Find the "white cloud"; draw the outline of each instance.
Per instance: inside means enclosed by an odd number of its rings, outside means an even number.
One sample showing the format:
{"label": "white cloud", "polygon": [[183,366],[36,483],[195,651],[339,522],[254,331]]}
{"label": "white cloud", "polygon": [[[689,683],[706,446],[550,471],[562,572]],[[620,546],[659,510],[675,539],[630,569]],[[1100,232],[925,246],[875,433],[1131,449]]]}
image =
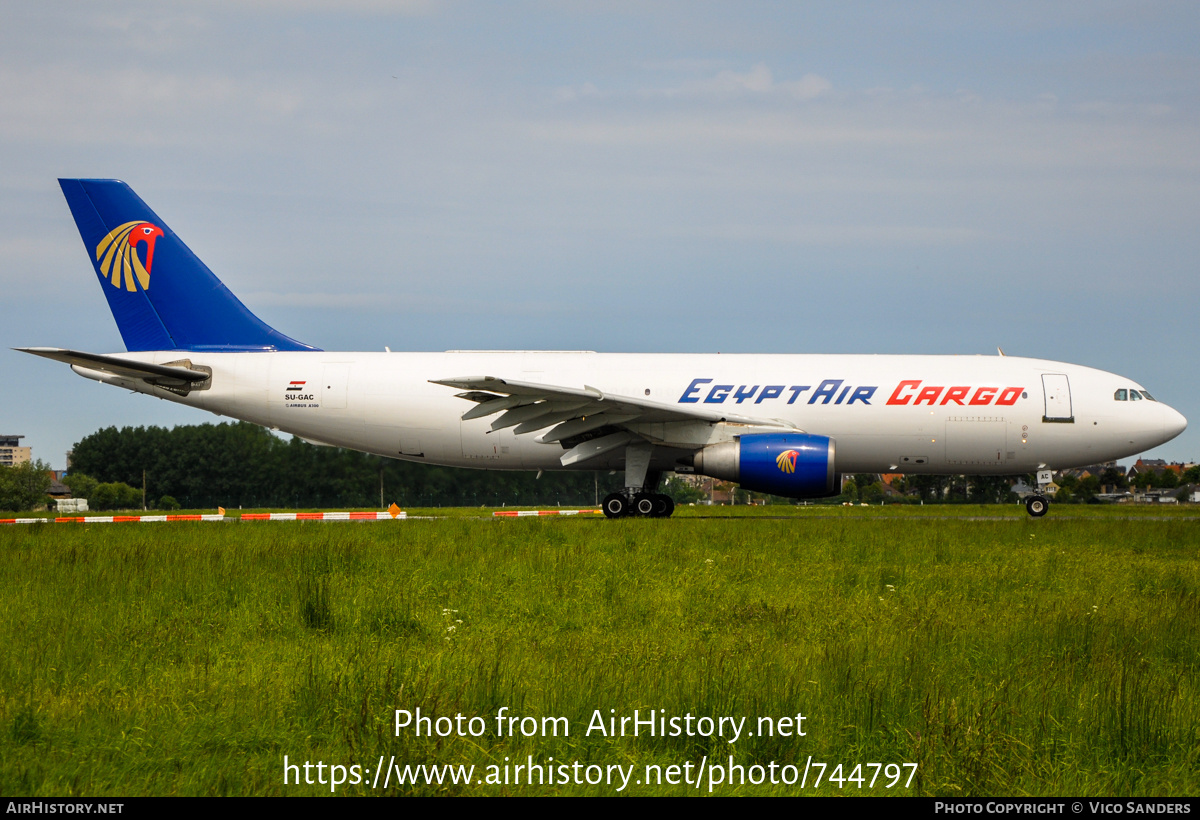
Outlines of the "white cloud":
{"label": "white cloud", "polygon": [[763,93],[769,92],[773,85],[773,78],[770,70],[764,63],[758,63],[747,73],[739,73],[732,71],[723,71],[718,73],[715,78],[708,81],[695,84],[691,90],[701,93],[708,92],[719,94],[734,94],[742,92]]}
{"label": "white cloud", "polygon": [[307,82],[269,75],[237,76],[214,73],[171,73],[140,68],[99,70],[59,64],[35,70],[0,68],[0,138],[50,143],[206,146],[228,142],[244,153],[249,146],[295,138],[297,130],[311,130],[328,136],[353,130],[346,114],[375,108],[378,94],[364,86],[346,89],[333,80]]}
{"label": "white cloud", "polygon": [[375,15],[427,15],[435,12],[444,4],[439,0],[224,0],[227,4],[241,9],[248,5],[272,11],[288,11],[342,13],[363,13]]}
{"label": "white cloud", "polygon": [[599,89],[593,84],[589,82],[577,87],[563,87],[556,90],[554,94],[554,100],[557,102],[572,102],[584,98],[592,98],[601,96]]}
{"label": "white cloud", "polygon": [[450,315],[539,315],[564,309],[567,305],[542,298],[524,298],[518,299],[471,296],[459,291],[448,294],[415,293],[408,289],[404,292],[350,292],[328,293],[264,291],[246,292],[243,300],[252,310],[271,307],[315,308],[327,311],[340,310],[362,313],[385,312],[392,315],[405,315],[439,313]]}
{"label": "white cloud", "polygon": [[686,233],[696,238],[715,238],[736,242],[767,242],[811,246],[853,246],[870,245],[907,246],[934,246],[963,245],[991,238],[982,230],[914,225],[843,224],[767,225],[759,223],[749,224],[727,223],[716,227],[704,227]]}
{"label": "white cloud", "polygon": [[646,89],[642,92],[644,96],[691,97],[713,97],[724,99],[752,96],[783,96],[798,100],[811,100],[829,92],[832,88],[830,81],[816,74],[808,73],[793,81],[776,82],[772,71],[764,62],[758,62],[747,73],[724,69],[709,77],[687,81],[676,87]]}
{"label": "white cloud", "polygon": [[727,67],[728,61],[709,58],[681,58],[672,60],[644,61],[637,64],[639,68],[651,71],[656,71],[696,73],[716,71]]}
{"label": "white cloud", "polygon": [[[687,107],[605,107],[526,118],[510,124],[518,133],[538,142],[617,147],[633,150],[673,145],[690,154],[733,148],[757,152],[738,156],[738,163],[784,151],[774,158],[781,181],[795,174],[781,161],[792,152],[805,151],[815,160],[846,169],[855,177],[884,163],[891,174],[945,179],[948,174],[1009,174],[1016,170],[1037,174],[1087,171],[1100,175],[1143,171],[1193,173],[1200,168],[1194,146],[1200,139],[1200,124],[1169,115],[1172,111],[1156,103],[1137,106],[1093,105],[1063,106],[1043,95],[1024,101],[997,100],[969,90],[941,96],[910,91],[899,94],[872,92],[841,95],[816,109],[778,104],[739,109],[733,117],[719,98],[695,99]],[[746,80],[746,87],[767,85],[762,74]],[[730,95],[738,85],[732,79],[723,86]]]}
{"label": "white cloud", "polygon": [[818,97],[832,90],[832,84],[823,77],[811,73],[803,75],[798,81],[781,83],[779,87],[797,99],[806,100]]}

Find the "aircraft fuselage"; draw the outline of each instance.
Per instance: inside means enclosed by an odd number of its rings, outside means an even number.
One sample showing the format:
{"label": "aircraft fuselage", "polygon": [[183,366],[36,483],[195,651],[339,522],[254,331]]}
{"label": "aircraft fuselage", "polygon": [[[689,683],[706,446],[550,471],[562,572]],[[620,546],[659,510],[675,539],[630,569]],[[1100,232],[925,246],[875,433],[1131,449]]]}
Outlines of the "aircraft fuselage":
{"label": "aircraft fuselage", "polygon": [[[207,353],[168,351],[119,354],[124,358],[159,364],[189,360],[191,365],[212,368],[211,385],[185,394],[77,366],[75,371],[95,379],[300,436],[307,440],[425,463],[493,469],[561,469],[562,442],[538,443],[536,431],[516,435],[511,427],[492,432],[490,419],[459,420],[471,405],[435,380],[485,372],[523,381],[582,387],[594,384],[615,395],[646,397],[650,401],[778,421],[836,440],[838,472],[1018,474],[1098,463],[1139,453],[1178,434],[1186,422],[1169,406],[1153,400],[1116,400],[1117,390],[1141,390],[1141,386],[1124,377],[1082,366],[1018,357],[841,355],[615,354],[580,352],[327,353],[323,352]],[[669,422],[634,424],[629,427],[656,446],[651,470],[675,470],[687,453],[741,433],[738,423]],[[581,469],[616,469],[625,462],[623,450],[582,464]]]}

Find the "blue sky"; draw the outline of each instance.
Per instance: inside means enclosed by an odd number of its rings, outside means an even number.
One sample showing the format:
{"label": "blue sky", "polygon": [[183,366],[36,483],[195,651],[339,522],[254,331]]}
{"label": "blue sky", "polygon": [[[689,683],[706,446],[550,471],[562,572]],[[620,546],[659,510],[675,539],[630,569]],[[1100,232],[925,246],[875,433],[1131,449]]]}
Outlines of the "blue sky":
{"label": "blue sky", "polygon": [[1200,459],[1200,388],[1196,384],[1200,286],[1200,7],[1193,3],[508,3],[263,0],[256,2],[70,2],[0,3],[0,279],[8,299],[0,325],[0,432],[23,434],[37,456],[61,467],[71,443],[104,425],[200,423],[214,417],[87,382],[61,366],[6,350],[36,344],[118,352],[123,348],[56,182],[59,176],[120,177],[129,183],[253,311],[290,336],[330,349],[577,348],[603,351],[937,353],[1026,355],[1073,362],[1128,375],[1191,418],[1194,427],[1153,454],[1182,461]]}

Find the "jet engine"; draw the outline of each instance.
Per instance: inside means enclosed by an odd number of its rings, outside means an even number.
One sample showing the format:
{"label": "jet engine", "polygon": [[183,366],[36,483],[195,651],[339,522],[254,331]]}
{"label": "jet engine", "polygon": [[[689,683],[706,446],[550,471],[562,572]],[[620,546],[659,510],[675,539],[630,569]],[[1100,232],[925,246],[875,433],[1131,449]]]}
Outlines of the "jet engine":
{"label": "jet engine", "polygon": [[743,435],[733,441],[707,446],[693,456],[693,464],[696,473],[739,483],[744,489],[792,498],[816,498],[836,495],[840,490],[840,477],[835,470],[835,441],[827,437],[801,433],[764,433]]}

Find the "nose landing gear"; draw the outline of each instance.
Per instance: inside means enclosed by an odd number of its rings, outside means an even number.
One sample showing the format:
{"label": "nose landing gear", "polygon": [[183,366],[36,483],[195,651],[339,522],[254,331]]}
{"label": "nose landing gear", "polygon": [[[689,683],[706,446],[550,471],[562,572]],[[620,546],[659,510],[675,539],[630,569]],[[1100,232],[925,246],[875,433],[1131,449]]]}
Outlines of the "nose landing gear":
{"label": "nose landing gear", "polygon": [[1027,511],[1030,516],[1035,518],[1044,516],[1048,512],[1049,506],[1049,500],[1046,496],[1047,489],[1053,482],[1053,471],[1044,464],[1039,466],[1036,476],[1037,486],[1037,493],[1027,497],[1025,502]]}

